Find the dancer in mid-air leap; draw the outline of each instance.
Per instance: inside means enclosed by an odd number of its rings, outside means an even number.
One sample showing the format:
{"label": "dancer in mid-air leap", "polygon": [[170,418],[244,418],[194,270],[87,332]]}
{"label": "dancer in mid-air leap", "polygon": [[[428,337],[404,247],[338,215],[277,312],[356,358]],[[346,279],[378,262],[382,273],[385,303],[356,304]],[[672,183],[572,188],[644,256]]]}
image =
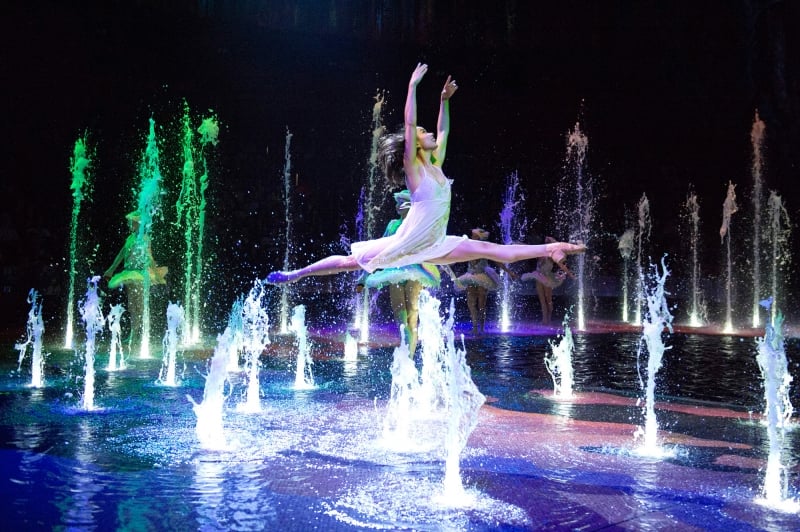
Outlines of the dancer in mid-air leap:
{"label": "dancer in mid-air leap", "polygon": [[423,263],[443,265],[485,258],[502,264],[546,256],[561,264],[569,254],[583,253],[586,249],[584,245],[558,242],[540,245],[515,244],[505,245],[446,234],[451,202],[451,180],[444,175],[441,168],[445,158],[450,125],[449,102],[458,87],[449,75],[441,92],[436,136],[417,125],[416,89],[428,69],[427,65],[419,63],[410,77],[404,115],[405,123],[403,132],[386,135],[379,142],[378,161],[390,183],[407,188],[411,194],[411,205],[405,220],[393,235],[371,240],[351,243],[351,255],[332,255],[297,270],[271,272],[266,280],[274,284],[293,282],[308,276],[328,275],[361,269],[371,272],[379,269]]}

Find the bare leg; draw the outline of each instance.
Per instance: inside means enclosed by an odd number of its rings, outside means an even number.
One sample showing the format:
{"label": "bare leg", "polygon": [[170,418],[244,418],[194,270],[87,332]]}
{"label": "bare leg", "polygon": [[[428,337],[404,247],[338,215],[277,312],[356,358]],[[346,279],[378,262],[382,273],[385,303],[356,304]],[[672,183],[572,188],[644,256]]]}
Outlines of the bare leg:
{"label": "bare leg", "polygon": [[479,288],[476,286],[469,286],[467,289],[467,301],[472,323],[472,335],[478,335],[479,317],[478,308]]}
{"label": "bare leg", "polygon": [[142,329],[142,317],[144,309],[144,291],[141,283],[131,282],[124,285],[127,295],[128,306],[127,310],[130,318],[131,328],[130,335],[128,341],[128,346],[137,346],[141,343]]}
{"label": "bare leg", "polygon": [[418,330],[419,302],[419,296],[422,286],[418,281],[409,281],[404,283],[405,301],[405,305],[407,317],[407,326],[409,333],[409,354],[413,357],[417,346]]}
{"label": "bare leg", "polygon": [[400,325],[405,325],[404,332],[405,330],[405,341],[409,348],[409,355],[413,357],[417,346],[418,319],[419,311],[418,305],[419,295],[422,287],[420,283],[416,281],[409,281],[399,284],[389,285],[390,299],[395,319]]}
{"label": "bare leg", "polygon": [[542,312],[542,324],[546,325],[550,323],[551,319],[552,311],[552,304],[548,300],[547,288],[544,284],[537,281],[536,284],[537,293],[539,300]]}
{"label": "bare leg", "polygon": [[281,271],[271,272],[267,277],[267,282],[275,284],[294,282],[302,278],[309,276],[315,276],[330,275],[348,271],[354,271],[360,269],[360,267],[353,256],[332,255],[298,270],[288,271],[283,272]]}
{"label": "bare leg", "polygon": [[488,289],[481,287],[477,287],[477,295],[478,303],[477,301],[478,311],[478,335],[482,335],[485,331],[486,311],[487,313],[486,305],[487,301]]}
{"label": "bare leg", "polygon": [[407,310],[405,302],[405,290],[403,284],[393,284],[389,286],[390,300],[395,320],[399,325],[405,325],[405,328],[401,327],[401,334],[404,334],[405,338],[404,339],[411,351],[410,337],[411,333],[408,326],[408,319]]}
{"label": "bare leg", "polygon": [[547,323],[550,324],[552,320],[553,308],[553,302],[552,297],[553,293],[553,289],[548,286],[544,287],[547,312]]}
{"label": "bare leg", "polygon": [[435,264],[448,264],[462,262],[484,258],[502,263],[509,263],[542,257],[552,257],[556,263],[562,262],[567,255],[583,253],[587,248],[581,244],[573,244],[560,242],[537,245],[519,244],[505,245],[471,239],[466,239],[447,255],[443,257],[427,260]]}

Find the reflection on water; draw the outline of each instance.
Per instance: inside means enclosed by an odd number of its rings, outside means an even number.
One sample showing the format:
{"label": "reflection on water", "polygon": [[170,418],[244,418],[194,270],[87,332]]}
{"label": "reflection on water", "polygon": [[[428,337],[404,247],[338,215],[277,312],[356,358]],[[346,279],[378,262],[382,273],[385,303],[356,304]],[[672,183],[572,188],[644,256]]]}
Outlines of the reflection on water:
{"label": "reflection on water", "polygon": [[[627,524],[636,529],[798,529],[798,516],[777,516],[752,504],[760,485],[767,448],[765,428],[759,421],[763,398],[753,338],[671,334],[656,391],[659,422],[677,456],[663,460],[641,459],[620,450],[634,448],[633,431],[641,419],[636,361],[637,334],[574,334],[575,400],[553,400],[552,381],[543,363],[549,348],[547,336],[489,336],[464,341],[473,379],[487,400],[461,462],[464,485],[479,501],[470,509],[456,510],[437,507],[433,497],[441,488],[443,449],[390,450],[379,441],[391,380],[392,346],[361,347],[356,361],[343,361],[341,341],[314,342],[317,390],[293,391],[295,357],[289,343],[273,346],[263,355],[260,379],[264,412],[245,415],[234,411],[246,384],[240,375],[230,375],[235,390],[226,403],[225,428],[232,449],[216,452],[200,451],[194,431],[195,417],[185,395],[201,396],[208,351],[187,352],[187,378],[177,390],[153,385],[161,361],[136,360],[126,371],[98,372],[97,393],[105,405],[101,412],[80,412],[77,379],[59,368],[69,367],[70,352],[57,351],[48,358],[48,383],[44,389],[29,389],[8,355],[0,365],[0,482],[9,497],[5,522],[23,528],[221,530],[265,528],[312,529],[521,530],[570,526],[594,530]],[[785,445],[793,472],[800,458],[799,431],[788,431]],[[791,372],[797,374],[800,357],[797,339],[786,342]],[[99,352],[98,368],[108,355]],[[800,405],[796,386],[791,399]]]}

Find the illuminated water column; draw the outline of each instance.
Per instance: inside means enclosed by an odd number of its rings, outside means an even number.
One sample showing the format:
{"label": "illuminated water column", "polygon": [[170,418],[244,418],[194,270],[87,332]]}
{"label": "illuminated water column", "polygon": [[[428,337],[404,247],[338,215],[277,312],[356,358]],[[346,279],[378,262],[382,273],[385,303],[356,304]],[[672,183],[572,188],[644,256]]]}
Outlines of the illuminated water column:
{"label": "illuminated water column", "polygon": [[216,116],[212,115],[204,119],[198,129],[201,144],[200,157],[203,171],[199,178],[199,206],[197,212],[197,251],[195,255],[194,276],[194,289],[192,295],[195,299],[190,317],[187,316],[188,323],[187,328],[191,329],[191,337],[194,344],[200,340],[200,326],[201,322],[200,309],[200,292],[203,287],[204,252],[205,234],[205,222],[207,206],[206,194],[209,184],[209,175],[207,149],[209,144],[216,146],[218,142],[219,128]]}
{"label": "illuminated water column", "polygon": [[772,301],[770,320],[775,321],[779,298],[785,294],[780,294],[781,278],[782,274],[791,270],[791,249],[789,245],[789,239],[792,228],[788,213],[783,204],[781,197],[775,191],[771,191],[767,204],[767,213],[768,229],[766,241],[770,244],[770,297]]}
{"label": "illuminated water column", "polygon": [[[285,140],[284,163],[283,177],[284,187],[285,223],[285,243],[284,262],[283,267],[284,271],[289,271],[290,251],[292,240],[291,194],[291,153],[290,149],[291,145],[292,134],[287,127]],[[281,287],[280,320],[280,331],[282,335],[288,333],[289,294],[292,285],[287,283]]]}
{"label": "illuminated water column", "polygon": [[[204,148],[209,144],[216,145],[218,141],[219,127],[215,116],[204,119],[197,131],[200,135],[201,148],[198,152],[195,148],[195,133],[188,104],[184,101],[183,130],[183,152],[184,160],[180,193],[176,203],[177,225],[184,230],[184,294],[183,303],[186,319],[181,341],[183,345],[190,345],[200,341],[200,315],[203,266],[204,262],[203,253],[206,202],[205,193],[208,187],[208,165]],[[202,172],[197,175],[198,167]],[[199,157],[199,165],[195,163]]]}
{"label": "illuminated water column", "polygon": [[691,262],[691,307],[689,317],[689,325],[693,327],[698,327],[703,325],[705,320],[705,313],[702,302],[702,293],[699,286],[700,280],[700,266],[699,256],[700,234],[700,227],[699,202],[696,194],[690,191],[684,204],[685,215],[689,223],[689,250]]}
{"label": "illuminated water column", "polygon": [[754,210],[753,227],[753,245],[752,274],[753,292],[752,315],[752,327],[759,327],[760,319],[759,302],[761,298],[761,221],[763,180],[762,175],[762,148],[764,137],[765,125],[756,111],[754,120],[751,130],[751,141],[753,152],[752,172],[753,180],[753,194],[752,198]]}
{"label": "illuminated water column", "polygon": [[647,354],[647,379],[645,389],[644,407],[645,413],[645,425],[637,429],[635,436],[643,439],[642,444],[637,453],[649,456],[661,456],[664,452],[657,443],[658,426],[655,410],[655,398],[656,374],[662,366],[664,352],[671,348],[664,345],[662,334],[666,330],[672,333],[672,317],[666,299],[665,282],[669,274],[663,257],[661,262],[662,270],[660,274],[656,265],[651,266],[652,270],[651,281],[645,289],[645,296],[646,306],[639,352],[637,354],[637,363],[642,354],[642,346],[646,346]]}
{"label": "illuminated water column", "polygon": [[726,302],[725,319],[723,328],[723,332],[729,333],[733,332],[732,313],[732,291],[733,287],[731,234],[730,227],[732,215],[739,210],[736,203],[735,185],[729,181],[726,198],[723,204],[722,223],[720,230],[721,243],[726,244]]}
{"label": "illuminated water column", "polygon": [[149,131],[148,140],[140,167],[140,186],[137,203],[137,208],[140,218],[136,242],[137,252],[142,260],[142,284],[143,300],[141,321],[142,327],[141,345],[139,352],[140,358],[150,358],[150,295],[151,281],[150,270],[154,265],[149,251],[153,226],[153,218],[160,207],[160,200],[162,176],[159,165],[159,152],[156,140],[155,127],[155,121],[151,118],[149,122]]}
{"label": "illuminated water column", "polygon": [[76,141],[71,159],[70,170],[72,177],[70,187],[73,198],[73,205],[70,222],[69,243],[69,270],[66,327],[64,348],[72,349],[73,339],[76,270],[77,259],[77,231],[81,205],[84,198],[84,193],[90,190],[91,186],[90,177],[88,170],[91,165],[91,161],[86,144],[86,135]]}
{"label": "illuminated water column", "polygon": [[[591,234],[595,208],[594,188],[593,180],[586,170],[586,156],[588,148],[588,138],[580,129],[580,124],[576,123],[575,127],[567,136],[567,149],[565,165],[565,177],[559,189],[559,205],[557,211],[558,220],[562,220],[558,225],[559,234],[557,236],[559,240],[567,236],[570,241],[583,243],[590,247]],[[580,254],[575,257],[577,264],[576,272],[577,292],[577,330],[585,330],[585,288],[588,283],[589,271],[585,254]]]}
{"label": "illuminated water column", "polygon": [[[527,227],[527,218],[521,218],[517,216],[521,206],[524,211],[524,196],[520,191],[518,173],[515,171],[507,177],[506,189],[504,195],[503,209],[501,211],[499,225],[502,243],[508,245],[514,243],[514,233],[519,240],[523,240]],[[500,332],[506,332],[510,330],[511,322],[510,310],[513,305],[512,288],[508,274],[503,271],[502,278],[503,282],[501,296],[499,300],[500,306]]]}
{"label": "illuminated water column", "polygon": [[[191,124],[191,120],[188,103],[184,102],[183,129],[183,161],[181,188],[176,205],[177,218],[176,222],[179,227],[183,228],[184,240],[184,295],[183,302],[186,315],[191,317],[194,306],[198,304],[197,294],[194,288],[195,284],[194,274],[195,254],[197,250],[197,224],[199,204],[199,194],[195,166],[194,141],[194,129]],[[191,326],[184,326],[183,331],[182,345],[189,345],[193,344]]]}
{"label": "illuminated water column", "polygon": [[619,237],[618,249],[623,259],[623,266],[621,283],[623,299],[622,298],[621,320],[626,323],[629,321],[628,286],[629,282],[628,278],[630,266],[629,265],[634,245],[635,233],[634,229],[628,229]]}
{"label": "illuminated water column", "polygon": [[651,232],[651,223],[649,205],[649,201],[646,195],[643,194],[637,206],[638,214],[638,230],[636,235],[637,249],[637,261],[636,266],[637,270],[636,305],[634,323],[636,325],[642,325],[642,307],[644,299],[644,268],[643,264],[644,256]]}
{"label": "illuminated water column", "polygon": [[[360,211],[363,215],[362,222],[363,228],[358,237],[363,240],[373,239],[379,236],[376,232],[377,219],[375,215],[379,212],[385,187],[380,184],[377,160],[378,147],[379,141],[385,130],[382,120],[382,113],[385,94],[379,90],[374,98],[375,102],[372,110],[371,133],[371,147],[368,162],[368,182],[366,188],[362,193],[362,205]],[[367,342],[369,335],[369,313],[370,291],[365,286],[357,302],[356,309],[355,327],[360,330],[360,342]]]}

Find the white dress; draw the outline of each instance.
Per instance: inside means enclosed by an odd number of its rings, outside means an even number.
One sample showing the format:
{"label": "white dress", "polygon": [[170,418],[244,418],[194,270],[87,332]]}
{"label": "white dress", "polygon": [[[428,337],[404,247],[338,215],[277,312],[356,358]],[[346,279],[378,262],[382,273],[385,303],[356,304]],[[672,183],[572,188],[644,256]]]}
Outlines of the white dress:
{"label": "white dress", "polygon": [[445,177],[441,169],[432,165],[420,166],[421,181],[411,197],[411,206],[405,219],[394,235],[367,241],[351,243],[351,252],[362,269],[371,272],[375,270],[421,263],[445,256],[468,237],[446,235],[450,209],[452,181]]}

